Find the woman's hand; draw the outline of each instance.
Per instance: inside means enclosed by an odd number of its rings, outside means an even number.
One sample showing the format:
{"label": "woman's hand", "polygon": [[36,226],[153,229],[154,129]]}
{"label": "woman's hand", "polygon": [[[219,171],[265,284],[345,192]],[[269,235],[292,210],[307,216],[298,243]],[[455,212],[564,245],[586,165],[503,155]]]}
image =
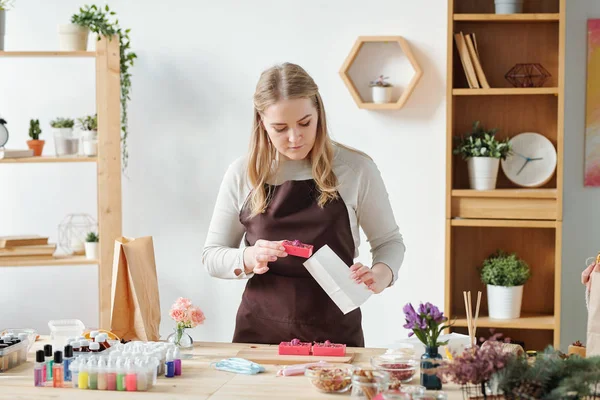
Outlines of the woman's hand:
{"label": "woman's hand", "polygon": [[382,292],[386,288],[388,287],[391,282],[393,277],[392,272],[388,266],[382,263],[377,263],[371,269],[361,263],[355,263],[349,268],[352,272],[351,277],[358,284],[364,283],[372,292],[377,294]]}
{"label": "woman's hand", "polygon": [[581,280],[583,285],[585,285],[589,290],[591,283],[591,276],[592,272],[600,272],[600,263],[593,263],[585,269],[582,273]]}
{"label": "woman's hand", "polygon": [[265,274],[269,269],[268,262],[276,261],[278,257],[286,257],[287,255],[281,241],[269,241],[260,239],[256,241],[255,245],[248,247],[243,254],[245,271],[247,275],[251,273],[260,274]]}

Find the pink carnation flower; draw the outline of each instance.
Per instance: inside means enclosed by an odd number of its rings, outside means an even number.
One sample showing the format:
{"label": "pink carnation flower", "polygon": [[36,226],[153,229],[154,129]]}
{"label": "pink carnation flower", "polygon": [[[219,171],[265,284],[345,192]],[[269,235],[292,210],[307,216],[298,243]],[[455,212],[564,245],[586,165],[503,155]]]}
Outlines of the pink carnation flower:
{"label": "pink carnation flower", "polygon": [[193,305],[192,304],[190,300],[186,298],[180,297],[176,300],[175,306],[182,309],[186,309]]}
{"label": "pink carnation flower", "polygon": [[188,318],[190,321],[192,326],[196,326],[202,324],[205,320],[205,316],[204,314],[199,307],[193,307],[188,310]]}
{"label": "pink carnation flower", "polygon": [[177,322],[184,322],[186,318],[186,312],[183,310],[179,308],[173,308],[170,310],[170,314],[171,318]]}

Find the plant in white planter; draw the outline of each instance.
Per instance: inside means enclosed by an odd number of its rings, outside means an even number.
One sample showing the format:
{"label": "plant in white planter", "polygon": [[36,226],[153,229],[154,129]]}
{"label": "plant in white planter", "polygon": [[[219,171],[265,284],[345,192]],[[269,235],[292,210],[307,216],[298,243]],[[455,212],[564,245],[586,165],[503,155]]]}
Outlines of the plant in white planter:
{"label": "plant in white planter", "polygon": [[372,92],[373,102],[378,104],[387,103],[391,102],[392,90],[393,85],[385,80],[390,78],[385,76],[381,75],[375,80],[370,82],[370,87],[372,88]]}
{"label": "plant in white planter", "polygon": [[86,258],[91,259],[98,259],[99,247],[99,236],[94,232],[89,232],[86,237],[85,250]]}
{"label": "plant in white planter", "polygon": [[98,133],[97,114],[93,115],[89,115],[78,119],[78,126],[82,133],[83,145],[83,149],[84,155],[89,156],[93,156],[97,155],[98,139]]}
{"label": "plant in white planter", "polygon": [[495,10],[496,14],[506,14],[523,13],[523,0],[495,0]]}
{"label": "plant in white planter", "polygon": [[472,132],[465,136],[455,139],[459,142],[453,153],[456,155],[461,155],[463,159],[467,161],[468,166],[469,180],[471,189],[480,190],[491,190],[496,188],[496,184],[500,159],[506,159],[511,151],[511,146],[508,138],[499,142],[495,137],[497,129],[486,130],[481,127],[479,121],[474,122]]}
{"label": "plant in white planter", "polygon": [[12,0],[0,0],[0,51],[4,51],[4,39],[6,31],[6,11],[11,9],[13,5],[14,1]]}
{"label": "plant in white planter", "polygon": [[531,276],[530,268],[526,262],[518,257],[515,253],[509,254],[499,249],[497,252],[489,256],[484,262],[480,270],[480,274],[482,282],[487,285],[487,290],[489,318],[494,319],[513,319],[520,318],[523,290],[524,284],[528,281]]}
{"label": "plant in white planter", "polygon": [[65,156],[74,156],[78,154],[79,150],[79,139],[74,134],[74,120],[69,118],[63,118],[59,117],[51,121],[50,123],[53,133],[56,154],[60,157]]}

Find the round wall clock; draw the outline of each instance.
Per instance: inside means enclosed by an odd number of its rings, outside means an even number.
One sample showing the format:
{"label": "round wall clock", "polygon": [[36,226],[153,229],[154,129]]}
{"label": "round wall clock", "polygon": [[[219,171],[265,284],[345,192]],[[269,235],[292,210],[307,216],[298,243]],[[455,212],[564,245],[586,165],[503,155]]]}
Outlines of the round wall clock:
{"label": "round wall clock", "polygon": [[4,119],[0,118],[0,148],[1,148],[7,143],[9,135],[8,136],[8,131],[5,125],[6,121]]}
{"label": "round wall clock", "polygon": [[538,187],[543,185],[549,181],[555,172],[557,163],[557,153],[555,147],[549,139],[538,133],[526,132],[514,136],[510,141],[513,153],[501,162],[502,169],[508,179],[519,186],[528,187]]}

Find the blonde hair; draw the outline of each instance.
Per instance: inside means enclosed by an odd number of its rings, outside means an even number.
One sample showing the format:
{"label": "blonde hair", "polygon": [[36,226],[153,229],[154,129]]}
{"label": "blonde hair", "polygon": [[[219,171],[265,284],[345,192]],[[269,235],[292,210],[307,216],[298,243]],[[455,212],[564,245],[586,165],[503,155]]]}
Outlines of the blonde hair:
{"label": "blonde hair", "polygon": [[262,73],[257,84],[254,96],[254,116],[252,136],[250,145],[247,170],[250,185],[252,189],[247,204],[250,209],[250,218],[266,210],[270,197],[270,187],[267,182],[271,176],[273,163],[277,157],[277,149],[271,144],[267,133],[261,121],[261,115],[267,107],[281,100],[301,98],[307,98],[311,100],[318,113],[315,142],[308,155],[312,168],[312,175],[319,191],[318,205],[322,208],[327,202],[338,198],[337,188],[338,182],[333,170],[333,142],[328,134],[324,105],[315,82],[305,70],[296,64],[284,63],[270,68]]}

